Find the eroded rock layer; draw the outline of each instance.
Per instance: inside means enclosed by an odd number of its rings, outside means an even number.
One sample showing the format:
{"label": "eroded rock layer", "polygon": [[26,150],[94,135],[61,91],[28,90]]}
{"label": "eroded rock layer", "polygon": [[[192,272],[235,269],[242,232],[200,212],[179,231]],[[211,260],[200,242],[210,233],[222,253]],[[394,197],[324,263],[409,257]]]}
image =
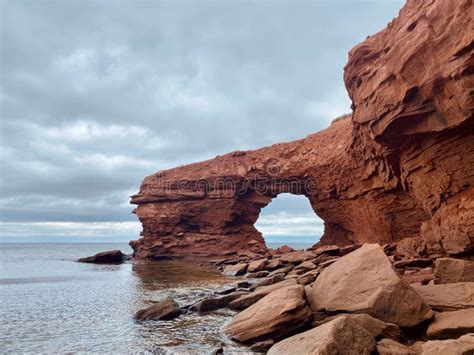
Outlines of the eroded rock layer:
{"label": "eroded rock layer", "polygon": [[135,210],[143,226],[141,239],[131,242],[136,257],[155,257],[175,255],[264,254],[266,250],[261,233],[254,228],[261,209],[280,193],[288,192],[307,196],[316,214],[325,221],[325,231],[320,243],[344,245],[367,242],[387,243],[406,239],[405,247],[418,254],[448,253],[456,254],[469,252],[474,243],[474,77],[473,5],[471,0],[439,1],[411,1],[403,7],[399,15],[384,30],[369,38],[350,51],[344,77],[346,86],[353,103],[353,114],[336,121],[328,128],[300,140],[245,152],[237,151],[210,160],[160,172],[145,178],[138,194],[133,196],[131,202],[139,206]]}

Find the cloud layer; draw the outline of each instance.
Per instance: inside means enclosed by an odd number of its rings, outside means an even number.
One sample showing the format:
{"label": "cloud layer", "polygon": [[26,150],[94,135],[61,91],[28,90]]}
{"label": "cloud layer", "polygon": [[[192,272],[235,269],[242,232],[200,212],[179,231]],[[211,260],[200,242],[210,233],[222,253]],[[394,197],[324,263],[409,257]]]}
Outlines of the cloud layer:
{"label": "cloud layer", "polygon": [[[66,234],[76,228],[70,223],[101,223],[113,234],[126,223],[135,221],[127,197],[136,192],[143,177],[161,169],[212,157],[228,151],[250,149],[277,142],[296,139],[327,126],[333,117],[349,111],[350,103],[343,86],[342,75],[348,50],[368,35],[382,29],[397,13],[402,1],[367,2],[361,1],[266,1],[258,2],[236,1],[85,1],[24,1],[2,0],[1,5],[0,91],[1,127],[1,192],[0,207],[2,236],[35,236],[39,228],[46,235],[62,228]],[[124,239],[136,238],[135,232],[123,227]],[[296,217],[296,209],[287,209],[286,213]]]}

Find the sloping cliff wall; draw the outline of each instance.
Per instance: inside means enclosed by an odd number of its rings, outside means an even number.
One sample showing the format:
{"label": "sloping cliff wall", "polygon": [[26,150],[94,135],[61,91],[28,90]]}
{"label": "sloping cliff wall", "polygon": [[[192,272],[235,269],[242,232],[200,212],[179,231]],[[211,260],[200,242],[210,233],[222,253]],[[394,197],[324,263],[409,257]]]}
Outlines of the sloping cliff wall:
{"label": "sloping cliff wall", "polygon": [[474,193],[472,188],[474,180],[474,122],[473,118],[474,102],[474,6],[472,0],[436,1],[426,1],[410,0],[401,10],[398,18],[391,22],[386,29],[369,38],[350,51],[344,77],[346,86],[353,103],[353,121],[356,145],[361,149],[371,152],[371,159],[382,162],[396,179],[400,189],[407,191],[430,218],[423,223],[420,234],[432,249],[442,247],[452,253],[465,251],[474,241]]}
{"label": "sloping cliff wall", "polygon": [[466,253],[474,243],[474,173],[473,66],[473,1],[416,1],[408,2],[387,28],[366,40],[351,50],[344,77],[353,105],[353,114],[323,130],[300,140],[245,152],[233,152],[210,160],[160,172],[145,178],[137,195],[132,196],[131,203],[138,205],[135,211],[143,225],[142,238],[131,242],[136,257],[157,257],[171,255],[219,255],[240,253],[253,254],[265,253],[266,249],[261,235],[254,226],[261,209],[280,193],[289,192],[307,196],[314,210],[325,222],[325,231],[321,243],[343,245],[352,243],[400,241],[424,253]]}

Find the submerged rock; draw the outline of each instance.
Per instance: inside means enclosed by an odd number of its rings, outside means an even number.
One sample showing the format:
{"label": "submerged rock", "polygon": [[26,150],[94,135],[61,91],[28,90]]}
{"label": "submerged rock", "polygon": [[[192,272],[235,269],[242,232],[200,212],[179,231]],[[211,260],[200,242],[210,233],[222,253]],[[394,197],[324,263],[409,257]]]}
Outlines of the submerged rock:
{"label": "submerged rock", "polygon": [[200,313],[208,312],[227,307],[229,303],[248,293],[249,292],[234,292],[229,294],[221,296],[215,297],[210,297],[206,298],[191,306],[190,309],[196,311]]}
{"label": "submerged rock", "polygon": [[126,255],[124,254],[119,250],[111,250],[113,251],[108,251],[99,253],[92,256],[81,258],[76,261],[86,263],[107,264],[114,264],[123,263],[126,258]]}
{"label": "submerged rock", "polygon": [[147,308],[140,310],[136,313],[134,318],[137,320],[168,320],[176,318],[180,315],[180,309],[178,304],[171,298],[167,298],[162,301]]}

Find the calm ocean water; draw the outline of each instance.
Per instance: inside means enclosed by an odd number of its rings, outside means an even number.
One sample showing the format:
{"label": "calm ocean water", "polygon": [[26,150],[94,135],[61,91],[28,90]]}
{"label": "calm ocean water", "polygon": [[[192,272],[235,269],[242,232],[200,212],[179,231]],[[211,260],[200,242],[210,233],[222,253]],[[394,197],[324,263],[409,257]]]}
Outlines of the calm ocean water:
{"label": "calm ocean water", "polygon": [[[169,353],[208,353],[224,344],[226,349],[239,349],[239,345],[234,343],[221,334],[219,330],[234,314],[231,310],[223,310],[203,316],[183,315],[172,321],[153,321],[138,323],[133,320],[134,312],[170,295],[182,306],[210,294],[216,288],[233,281],[221,275],[214,268],[184,261],[170,261],[130,263],[119,265],[95,265],[74,262],[77,258],[94,254],[101,251],[119,249],[126,253],[132,252],[127,244],[109,243],[17,244],[5,243],[0,245],[0,348],[2,353],[35,352],[115,352],[126,353],[135,352],[164,354]],[[304,248],[310,245],[291,245],[296,248]]]}

